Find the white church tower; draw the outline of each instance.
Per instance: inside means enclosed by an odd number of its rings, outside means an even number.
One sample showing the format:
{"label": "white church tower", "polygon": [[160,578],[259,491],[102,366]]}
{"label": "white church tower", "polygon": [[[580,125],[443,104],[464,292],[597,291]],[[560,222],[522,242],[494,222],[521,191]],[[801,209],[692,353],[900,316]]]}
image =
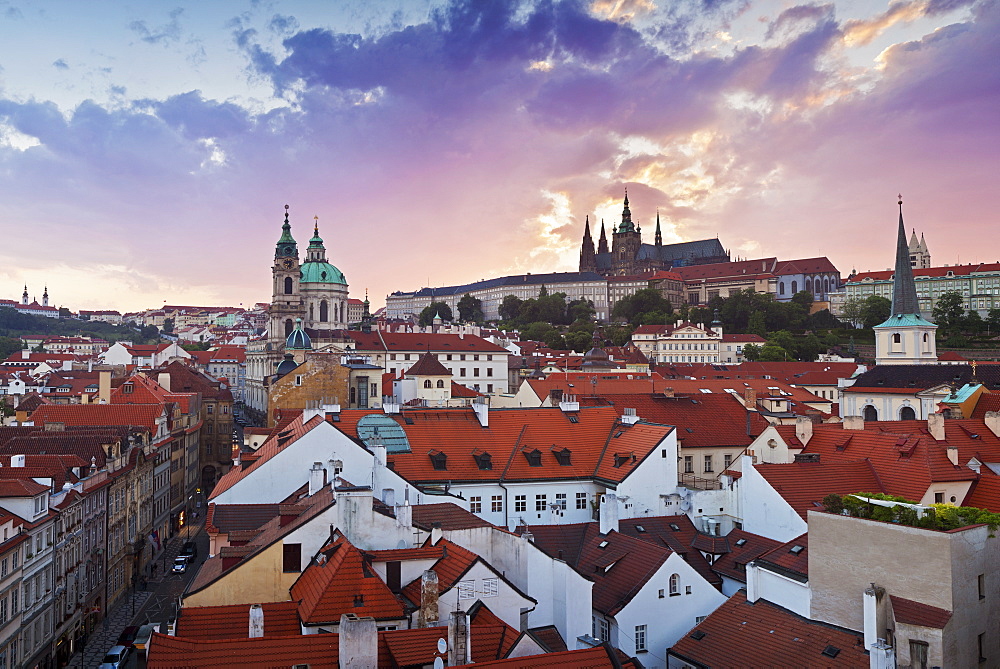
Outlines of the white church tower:
{"label": "white church tower", "polygon": [[900,195],[898,233],[894,279],[892,309],[889,319],[874,328],[876,340],[876,365],[890,365],[937,364],[936,341],[936,325],[921,317],[912,268],[909,247],[906,237],[902,213],[902,200]]}

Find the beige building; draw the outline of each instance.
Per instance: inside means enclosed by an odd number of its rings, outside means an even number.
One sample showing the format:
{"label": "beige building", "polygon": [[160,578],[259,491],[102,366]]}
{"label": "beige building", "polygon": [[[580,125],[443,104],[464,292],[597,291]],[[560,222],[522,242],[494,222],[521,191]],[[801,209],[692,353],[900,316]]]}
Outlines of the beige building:
{"label": "beige building", "polygon": [[971,667],[1000,665],[1000,541],[987,526],[978,525],[945,532],[811,511],[808,515],[809,533],[809,584],[812,592],[810,618],[855,630],[864,630],[867,649],[881,640],[894,648],[897,667]]}

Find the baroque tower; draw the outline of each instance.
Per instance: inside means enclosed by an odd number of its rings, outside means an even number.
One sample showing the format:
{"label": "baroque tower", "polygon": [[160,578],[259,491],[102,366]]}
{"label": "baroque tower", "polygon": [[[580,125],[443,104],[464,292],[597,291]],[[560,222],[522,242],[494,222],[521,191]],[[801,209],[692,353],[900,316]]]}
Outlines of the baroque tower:
{"label": "baroque tower", "polygon": [[273,282],[273,292],[269,315],[269,324],[268,337],[272,344],[281,344],[292,333],[296,318],[300,318],[302,307],[300,292],[300,266],[297,245],[291,234],[291,227],[289,221],[288,205],[285,205],[284,221],[282,227],[282,233],[276,244],[272,268]]}
{"label": "baroque tower", "polygon": [[638,273],[636,263],[641,244],[641,233],[633,224],[626,188],[621,223],[613,233],[612,246],[612,253],[616,269],[616,274],[627,275]]}

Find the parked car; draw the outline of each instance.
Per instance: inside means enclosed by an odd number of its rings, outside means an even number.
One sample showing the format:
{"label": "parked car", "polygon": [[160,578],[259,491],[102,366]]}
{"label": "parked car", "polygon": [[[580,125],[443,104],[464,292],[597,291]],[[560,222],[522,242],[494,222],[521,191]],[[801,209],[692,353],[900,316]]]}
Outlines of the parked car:
{"label": "parked car", "polygon": [[106,654],[99,669],[121,669],[125,667],[131,652],[131,646],[115,645]]}
{"label": "parked car", "polygon": [[129,647],[132,646],[137,634],[139,630],[139,626],[127,626],[119,636],[117,641],[117,645]]}
{"label": "parked car", "polygon": [[187,541],[182,547],[177,557],[184,557],[189,561],[193,561],[197,554],[197,550],[195,542],[191,541]]}
{"label": "parked car", "polygon": [[176,557],[171,570],[173,574],[181,574],[185,573],[187,568],[188,562],[187,558],[181,557]]}

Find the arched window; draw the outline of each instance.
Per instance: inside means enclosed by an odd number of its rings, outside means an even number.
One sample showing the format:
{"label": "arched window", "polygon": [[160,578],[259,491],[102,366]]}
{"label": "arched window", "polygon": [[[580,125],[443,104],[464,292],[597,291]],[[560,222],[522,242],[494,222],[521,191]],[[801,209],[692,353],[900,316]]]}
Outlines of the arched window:
{"label": "arched window", "polygon": [[437,382],[437,388],[444,388],[445,386],[444,381],[439,379]]}
{"label": "arched window", "polygon": [[293,293],[293,279],[290,277],[285,277],[284,282],[284,294],[289,295]]}
{"label": "arched window", "polygon": [[899,333],[893,333],[892,336],[892,343],[895,344],[900,344],[901,342],[901,334]]}
{"label": "arched window", "polygon": [[797,285],[797,281],[792,280],[791,285],[791,290],[793,294],[797,293],[798,292]]}
{"label": "arched window", "polygon": [[900,411],[900,420],[915,420],[915,412],[913,408],[909,406],[904,406]]}
{"label": "arched window", "polygon": [[871,405],[866,405],[863,411],[863,417],[866,422],[878,421],[878,412],[876,408]]}
{"label": "arched window", "polygon": [[824,280],[824,293],[828,293],[830,290],[830,282],[829,278],[828,278]]}
{"label": "arched window", "polygon": [[672,596],[679,595],[679,583],[680,579],[679,574],[674,573],[670,576],[669,581],[669,594]]}
{"label": "arched window", "polygon": [[432,387],[432,383],[430,379],[426,379],[423,384],[423,387],[428,389]]}
{"label": "arched window", "polygon": [[284,326],[285,332],[285,339],[292,333],[294,327],[293,323],[291,319],[286,319]]}
{"label": "arched window", "polygon": [[314,320],[314,305],[310,303],[309,308],[309,320],[312,321]]}
{"label": "arched window", "polygon": [[804,291],[809,292],[811,292],[811,283],[810,279],[806,279],[804,285]]}
{"label": "arched window", "polygon": [[785,293],[785,285],[783,281],[779,283],[779,295],[784,295]]}
{"label": "arched window", "polygon": [[319,310],[320,322],[328,322],[328,304],[326,300],[322,300],[320,303]]}

